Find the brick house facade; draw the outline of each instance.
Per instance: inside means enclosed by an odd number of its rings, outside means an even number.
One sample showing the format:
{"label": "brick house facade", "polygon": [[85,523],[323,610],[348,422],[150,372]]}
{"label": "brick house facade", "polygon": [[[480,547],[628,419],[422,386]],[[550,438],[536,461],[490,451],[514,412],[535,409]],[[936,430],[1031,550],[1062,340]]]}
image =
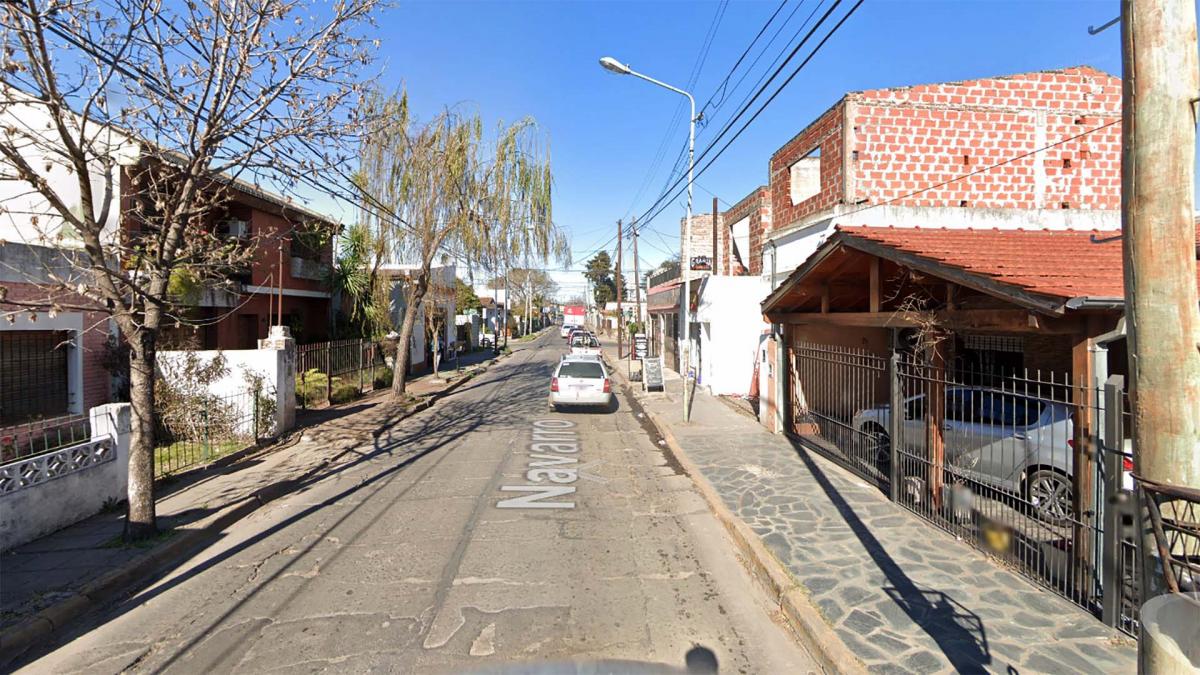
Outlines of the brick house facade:
{"label": "brick house facade", "polygon": [[769,161],[772,232],[782,245],[800,239],[812,239],[795,248],[779,268],[782,273],[803,262],[835,224],[862,225],[1076,229],[1114,229],[1119,228],[1121,116],[1121,80],[1093,68],[1077,67],[957,82],[850,92],[775,152]]}
{"label": "brick house facade", "polygon": [[762,267],[762,251],[764,240],[772,231],[772,209],[770,189],[761,185],[721,215],[724,227],[720,228],[718,273],[724,275],[760,275],[765,273]]}

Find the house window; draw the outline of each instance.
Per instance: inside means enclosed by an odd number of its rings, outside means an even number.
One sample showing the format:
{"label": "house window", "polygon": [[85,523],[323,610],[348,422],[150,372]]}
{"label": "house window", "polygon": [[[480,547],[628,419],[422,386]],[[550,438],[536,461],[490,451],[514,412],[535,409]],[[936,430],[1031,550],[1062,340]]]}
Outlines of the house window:
{"label": "house window", "polygon": [[70,389],[68,371],[68,357],[71,344],[69,331],[30,331],[20,330],[0,332],[0,424],[6,425],[62,415],[70,413]]}
{"label": "house window", "polygon": [[795,205],[816,195],[820,190],[820,172],[821,152],[818,146],[789,167],[790,179],[790,190],[791,204]]}

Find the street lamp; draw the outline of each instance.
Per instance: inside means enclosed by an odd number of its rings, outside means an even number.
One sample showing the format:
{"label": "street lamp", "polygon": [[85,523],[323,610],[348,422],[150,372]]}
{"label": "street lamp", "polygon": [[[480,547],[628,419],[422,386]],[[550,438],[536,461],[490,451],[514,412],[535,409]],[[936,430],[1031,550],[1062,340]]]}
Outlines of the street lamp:
{"label": "street lamp", "polygon": [[683,298],[681,298],[684,342],[684,380],[683,417],[685,422],[690,419],[689,381],[691,376],[690,349],[691,338],[690,323],[690,248],[692,209],[694,157],[694,138],[696,115],[694,98],[690,93],[633,70],[627,65],[611,57],[605,56],[600,59],[600,65],[610,72],[621,75],[631,75],[687,97],[690,103],[688,161],[687,209],[682,247],[682,261],[681,270],[684,280]]}

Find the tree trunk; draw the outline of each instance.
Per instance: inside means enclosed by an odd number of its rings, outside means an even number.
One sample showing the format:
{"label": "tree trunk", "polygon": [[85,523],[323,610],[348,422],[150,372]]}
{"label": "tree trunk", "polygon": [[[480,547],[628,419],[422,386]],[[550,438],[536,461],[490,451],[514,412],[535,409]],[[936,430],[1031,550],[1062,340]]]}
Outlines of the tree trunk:
{"label": "tree trunk", "polygon": [[157,532],[154,491],[154,464],[155,432],[154,409],[154,371],[156,334],[152,331],[140,330],[131,338],[130,365],[131,437],[129,456],[128,483],[128,516],[124,535],[127,540],[138,540],[154,536]]}
{"label": "tree trunk", "polygon": [[409,297],[398,340],[392,386],[392,398],[397,399],[402,398],[406,392],[407,378],[407,369],[409,364],[410,348],[409,343],[412,337],[415,321],[428,287],[428,273],[422,269],[412,288]]}

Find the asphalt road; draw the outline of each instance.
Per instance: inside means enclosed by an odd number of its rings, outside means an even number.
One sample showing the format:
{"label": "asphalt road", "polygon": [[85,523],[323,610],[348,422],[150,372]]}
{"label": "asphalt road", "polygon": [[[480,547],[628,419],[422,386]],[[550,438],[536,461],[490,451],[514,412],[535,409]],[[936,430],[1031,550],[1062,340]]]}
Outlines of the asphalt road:
{"label": "asphalt road", "polygon": [[85,619],[74,638],[24,667],[30,673],[331,671],[458,672],[525,662],[618,659],[679,665],[696,645],[712,651],[722,673],[802,673],[815,670],[809,657],[778,624],[771,608],[739,563],[726,536],[691,485],[648,436],[622,394],[616,412],[549,412],[545,402],[550,372],[563,347],[555,331],[424,412],[383,430],[343,421],[337,433],[352,440],[362,459],[241,522],[224,538],[133,599]]}

